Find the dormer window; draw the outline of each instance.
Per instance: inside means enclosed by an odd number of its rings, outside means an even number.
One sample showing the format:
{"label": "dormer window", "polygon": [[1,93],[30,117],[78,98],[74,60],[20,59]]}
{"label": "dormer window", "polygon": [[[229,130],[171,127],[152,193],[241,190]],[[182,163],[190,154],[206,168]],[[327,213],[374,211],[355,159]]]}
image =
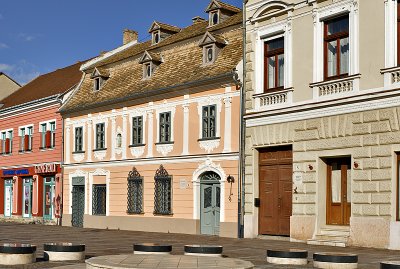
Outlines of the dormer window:
{"label": "dormer window", "polygon": [[176,33],[180,32],[181,29],[178,27],[158,22],[153,22],[149,30],[149,32],[152,36],[152,45],[155,45],[159,43],[163,40]]}
{"label": "dormer window", "polygon": [[143,79],[147,79],[151,77],[152,77],[153,74],[158,65],[159,65],[162,63],[162,59],[160,55],[155,53],[150,53],[152,52],[145,51],[142,57],[139,62],[141,64],[143,64]]}
{"label": "dormer window", "polygon": [[219,16],[218,11],[213,11],[215,12],[211,12],[210,15],[210,26],[211,26],[215,25],[219,23]]}
{"label": "dormer window", "polygon": [[219,52],[226,44],[226,43],[225,39],[221,36],[217,35],[214,35],[208,32],[207,31],[201,40],[200,39],[199,45],[203,50],[203,65],[206,65],[211,64],[215,62]]}
{"label": "dormer window", "polygon": [[91,75],[91,79],[93,80],[93,90],[95,91],[99,91],[103,86],[105,82],[109,77],[109,73],[108,72],[104,70],[99,68],[95,68],[95,69]]}

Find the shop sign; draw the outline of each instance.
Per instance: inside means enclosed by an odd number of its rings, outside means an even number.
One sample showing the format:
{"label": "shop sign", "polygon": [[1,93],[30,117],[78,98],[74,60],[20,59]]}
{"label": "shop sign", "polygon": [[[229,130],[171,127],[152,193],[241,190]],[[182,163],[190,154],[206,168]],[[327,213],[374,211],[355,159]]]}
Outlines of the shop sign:
{"label": "shop sign", "polygon": [[17,169],[15,170],[3,170],[3,176],[7,176],[24,175],[29,175],[29,169]]}
{"label": "shop sign", "polygon": [[35,172],[36,174],[47,173],[55,173],[56,171],[57,165],[55,164],[42,164],[40,165],[35,165]]}

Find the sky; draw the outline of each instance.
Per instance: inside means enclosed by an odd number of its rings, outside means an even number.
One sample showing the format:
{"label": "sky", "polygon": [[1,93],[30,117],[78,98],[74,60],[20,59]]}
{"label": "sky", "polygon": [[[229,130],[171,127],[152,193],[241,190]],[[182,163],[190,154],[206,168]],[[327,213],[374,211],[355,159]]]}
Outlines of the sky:
{"label": "sky", "polygon": [[[148,30],[154,20],[178,26],[182,28],[191,24],[191,19],[196,16],[207,18],[205,10],[211,0],[111,0],[0,0],[0,72],[4,72],[21,84],[25,84],[35,77],[98,55],[101,51],[108,51],[122,45],[122,33],[125,28],[133,29],[139,32],[139,41],[144,41],[150,38]],[[223,0],[225,2],[242,8],[242,0]]]}

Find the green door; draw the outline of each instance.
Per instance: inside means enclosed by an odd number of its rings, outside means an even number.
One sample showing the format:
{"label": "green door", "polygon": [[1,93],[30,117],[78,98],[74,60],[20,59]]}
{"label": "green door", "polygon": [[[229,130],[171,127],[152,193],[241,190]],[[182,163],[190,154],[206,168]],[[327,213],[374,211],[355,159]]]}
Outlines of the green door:
{"label": "green door", "polygon": [[201,227],[201,233],[211,235],[219,235],[220,225],[220,182],[219,184],[220,177],[216,173],[212,172],[208,172],[202,176],[201,180],[200,189],[201,193],[200,197],[201,201],[201,213],[200,217]]}
{"label": "green door", "polygon": [[26,218],[30,218],[32,215],[32,200],[33,192],[32,183],[32,179],[31,177],[29,178],[24,178],[23,185],[23,198],[22,196],[23,202],[23,217]]}
{"label": "green door", "polygon": [[44,219],[50,220],[54,218],[54,207],[55,187],[55,182],[54,177],[45,177],[44,180],[44,193],[43,197],[44,213]]}
{"label": "green door", "polygon": [[12,210],[13,192],[13,184],[12,179],[7,179],[3,181],[5,185],[4,188],[4,216],[7,217],[11,217],[12,215]]}

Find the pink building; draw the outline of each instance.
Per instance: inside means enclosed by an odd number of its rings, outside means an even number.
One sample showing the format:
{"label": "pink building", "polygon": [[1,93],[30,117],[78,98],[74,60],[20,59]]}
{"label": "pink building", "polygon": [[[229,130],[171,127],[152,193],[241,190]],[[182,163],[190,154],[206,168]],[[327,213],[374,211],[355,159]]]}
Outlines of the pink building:
{"label": "pink building", "polygon": [[55,222],[61,215],[62,198],[61,191],[62,134],[62,117],[57,112],[65,95],[79,82],[81,75],[78,67],[83,63],[77,63],[71,66],[40,76],[1,101],[0,120],[0,217],[6,219],[51,222]]}

